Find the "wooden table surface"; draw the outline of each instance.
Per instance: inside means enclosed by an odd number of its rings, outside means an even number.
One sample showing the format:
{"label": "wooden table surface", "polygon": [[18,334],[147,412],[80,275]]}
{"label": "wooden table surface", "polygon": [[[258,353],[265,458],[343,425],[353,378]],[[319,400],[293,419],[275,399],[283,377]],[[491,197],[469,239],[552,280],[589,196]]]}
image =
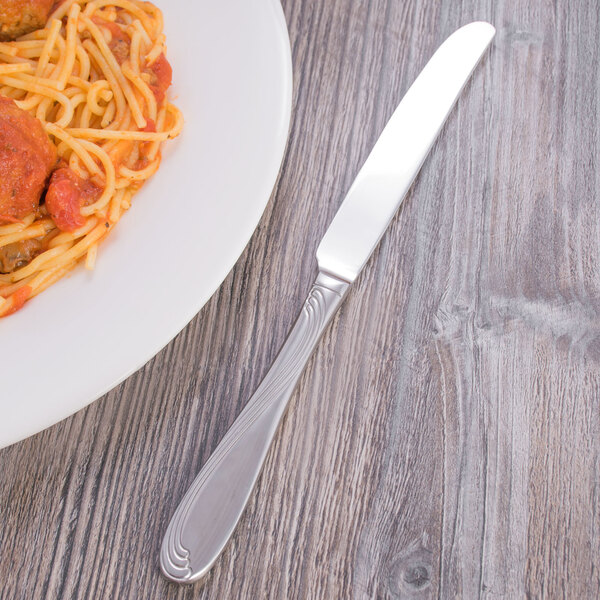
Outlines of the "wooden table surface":
{"label": "wooden table surface", "polygon": [[[189,326],[141,371],[85,410],[46,431],[0,452],[0,598],[5,599],[76,599],[451,598],[552,598],[591,599],[600,597],[600,251],[599,157],[600,13],[596,2],[523,0],[283,0],[292,46],[295,81],[290,139],[273,197],[251,242],[221,288]],[[192,479],[228,429],[273,360],[302,303],[315,274],[314,250],[353,178],[401,96],[438,45],[458,26],[479,18],[491,21],[499,29],[491,50],[470,82],[401,210],[311,359],[296,391],[248,509],[224,554],[204,581],[184,588],[167,582],[159,573],[158,553],[167,522]]]}

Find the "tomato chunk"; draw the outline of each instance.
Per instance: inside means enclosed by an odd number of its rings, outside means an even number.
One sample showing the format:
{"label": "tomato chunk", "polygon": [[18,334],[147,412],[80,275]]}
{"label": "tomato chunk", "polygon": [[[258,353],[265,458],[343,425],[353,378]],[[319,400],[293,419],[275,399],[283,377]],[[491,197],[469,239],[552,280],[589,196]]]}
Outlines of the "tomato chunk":
{"label": "tomato chunk", "polygon": [[51,217],[60,231],[71,232],[85,225],[85,218],[81,213],[81,206],[89,205],[100,197],[102,190],[90,181],[80,178],[72,169],[64,167],[56,170],[52,175],[46,197],[46,206]]}
{"label": "tomato chunk", "polygon": [[172,82],[172,68],[170,64],[163,53],[161,53],[148,69],[151,75],[151,80],[149,85],[155,96],[157,101],[159,104],[163,101],[166,92]]}

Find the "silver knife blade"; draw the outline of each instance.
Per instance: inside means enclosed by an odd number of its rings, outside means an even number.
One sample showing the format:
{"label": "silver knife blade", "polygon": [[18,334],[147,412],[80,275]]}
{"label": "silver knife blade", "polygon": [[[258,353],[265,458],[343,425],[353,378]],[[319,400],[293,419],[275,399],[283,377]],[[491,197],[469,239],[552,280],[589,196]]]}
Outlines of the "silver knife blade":
{"label": "silver knife blade", "polygon": [[440,46],[408,91],[390,119],[352,185],[317,249],[317,259],[320,270],[341,278],[350,283],[354,281],[374,250],[414,180],[466,82],[495,35],[495,28],[487,22],[474,22],[459,29]]}

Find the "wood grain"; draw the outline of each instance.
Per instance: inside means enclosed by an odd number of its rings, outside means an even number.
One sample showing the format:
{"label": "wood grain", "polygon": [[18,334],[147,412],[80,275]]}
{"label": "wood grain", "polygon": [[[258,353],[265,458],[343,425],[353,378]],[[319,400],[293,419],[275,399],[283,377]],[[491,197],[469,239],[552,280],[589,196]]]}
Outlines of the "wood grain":
{"label": "wood grain", "polygon": [[[283,0],[295,62],[294,106],[290,139],[273,198],[249,246],[221,288],[194,321],[146,367],[92,406],[45,432],[0,452],[0,598],[9,599],[376,598],[569,598],[600,598],[600,272],[599,65],[600,14],[594,1],[488,0]],[[457,27],[475,19],[489,20],[499,29],[493,47],[465,91],[403,207],[306,369],[246,514],[225,553],[204,581],[184,588],[169,583],[158,574],[158,551],[168,520],[192,479],[238,414],[277,353],[314,277],[314,251],[344,194],[396,104],[435,48]]]}

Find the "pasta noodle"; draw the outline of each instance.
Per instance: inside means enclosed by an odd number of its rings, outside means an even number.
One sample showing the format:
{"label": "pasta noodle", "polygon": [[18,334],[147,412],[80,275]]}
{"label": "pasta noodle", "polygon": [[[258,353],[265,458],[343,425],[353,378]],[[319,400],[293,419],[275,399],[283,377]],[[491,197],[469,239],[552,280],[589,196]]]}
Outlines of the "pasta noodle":
{"label": "pasta noodle", "polygon": [[79,177],[100,189],[98,197],[80,208],[83,225],[72,231],[60,230],[43,203],[34,213],[14,223],[0,223],[0,248],[27,240],[39,240],[42,249],[26,264],[0,275],[0,316],[9,315],[82,262],[92,270],[97,258],[98,246],[130,206],[132,197],[161,164],[160,144],[178,135],[183,127],[183,115],[167,98],[165,93],[170,81],[170,68],[165,58],[166,49],[162,14],[154,5],[138,0],[66,0],[58,5],[43,28],[9,42],[0,42],[0,95],[13,99],[18,107],[37,117],[55,145],[62,165],[67,166]]}

